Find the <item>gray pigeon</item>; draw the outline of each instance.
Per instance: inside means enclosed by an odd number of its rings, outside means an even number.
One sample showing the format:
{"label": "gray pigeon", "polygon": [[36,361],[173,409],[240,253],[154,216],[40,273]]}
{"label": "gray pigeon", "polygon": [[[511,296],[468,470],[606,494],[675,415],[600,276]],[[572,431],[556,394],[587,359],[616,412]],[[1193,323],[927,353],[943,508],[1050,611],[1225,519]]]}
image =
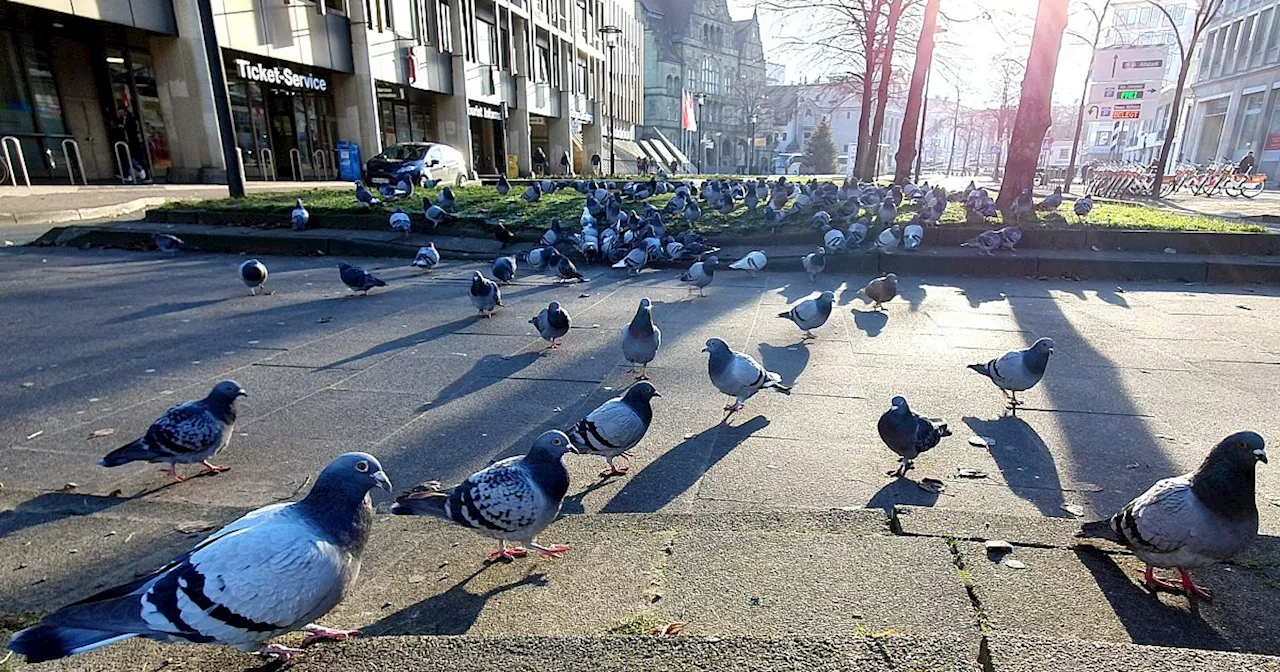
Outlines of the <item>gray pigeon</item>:
{"label": "gray pigeon", "polygon": [[764,269],[767,264],[767,257],[764,251],[758,249],[750,252],[742,258],[730,264],[729,268],[737,270],[743,270],[748,271],[750,275],[754,277],[758,272]]}
{"label": "gray pigeon", "polygon": [[1085,196],[1076,200],[1073,206],[1073,211],[1079,221],[1084,221],[1090,214],[1094,206],[1094,202],[1091,195],[1087,194]]}
{"label": "gray pigeon", "polygon": [[543,272],[550,270],[555,272],[559,259],[560,255],[554,248],[544,247],[540,247],[532,249],[525,255],[525,259],[536,271]]}
{"label": "gray pigeon", "polygon": [[988,230],[976,235],[971,239],[961,244],[962,247],[975,247],[983,254],[990,256],[994,250],[1000,247],[1003,239],[999,231],[995,230]]}
{"label": "gray pigeon", "polygon": [[[648,363],[654,359],[661,343],[661,332],[652,320],[652,307],[650,299],[641,297],[637,311],[630,324],[622,329],[621,334],[622,349],[625,357],[633,365],[629,373],[635,374],[637,380],[644,380],[648,378],[645,372]],[[639,373],[635,371],[635,364],[640,364],[642,369]]]}
{"label": "gray pigeon", "polygon": [[860,289],[859,293],[864,295],[873,302],[873,310],[881,310],[883,304],[891,300],[897,296],[897,276],[893,272],[871,280],[867,285]]}
{"label": "gray pigeon", "polygon": [[894,224],[881,231],[876,240],[875,245],[877,249],[892,249],[898,246],[901,239],[901,225]]}
{"label": "gray pigeon", "polygon": [[637,247],[631,250],[619,261],[611,266],[612,268],[619,269],[626,268],[629,275],[638,275],[646,264],[649,256],[647,252],[644,248]]}
{"label": "gray pigeon", "polygon": [[342,282],[353,291],[363,292],[362,296],[367,295],[368,291],[376,287],[386,287],[385,282],[359,267],[344,263],[338,265]]}
{"label": "gray pigeon", "polygon": [[251,290],[251,296],[256,296],[257,288],[262,287],[265,293],[268,293],[265,288],[265,283],[268,277],[268,270],[258,259],[249,259],[242,263],[239,268],[239,274],[241,279]]}
{"label": "gray pigeon", "polygon": [[904,397],[896,395],[891,401],[891,408],[882,414],[877,425],[878,432],[883,442],[901,458],[898,470],[889,473],[894,476],[903,477],[913,466],[913,462],[918,455],[938,445],[942,438],[952,435],[945,423],[936,423],[911,411]]}
{"label": "gray pigeon", "polygon": [[817,338],[810,331],[824,325],[830,317],[834,299],[834,294],[830,291],[825,291],[817,297],[803,301],[790,310],[779,313],[778,317],[788,319],[794,323],[802,330],[804,339],[810,339]]}
{"label": "gray pigeon", "polygon": [[305,208],[301,199],[297,198],[295,201],[295,207],[291,213],[291,224],[294,230],[305,230],[309,221],[309,213]]}
{"label": "gray pigeon", "polygon": [[473,277],[469,290],[470,300],[478,310],[481,317],[490,317],[497,307],[503,306],[500,289],[497,284],[484,276],[479,270],[473,272]]}
{"label": "gray pigeon", "polygon": [[493,277],[501,284],[508,284],[515,278],[516,274],[517,264],[515,256],[503,256],[494,259],[491,270]]}
{"label": "gray pigeon", "polygon": [[321,640],[344,640],[358,634],[313,624],[341,601],[359,574],[361,558],[373,524],[373,512],[367,493],[375,487],[391,490],[391,484],[375,457],[362,453],[347,453],[336,458],[321,472],[309,494],[299,502],[273,504],[253,511],[234,521],[154,573],[64,607],[44,617],[39,624],[15,634],[7,646],[33,663],[66,657],[137,636],[160,641],[219,644],[288,660],[302,650],[278,645],[263,647],[269,639],[301,628],[309,634],[302,647]]}
{"label": "gray pigeon", "polygon": [[714,386],[723,393],[736,398],[735,402],[725,407],[726,415],[725,420],[743,407],[745,401],[761,389],[768,388],[787,395],[791,394],[791,387],[783,384],[779,374],[765,370],[755,359],[746,354],[733,351],[724,341],[718,338],[712,338],[706,341],[704,352],[710,353],[708,364],[708,372]]}
{"label": "gray pigeon", "polygon": [[556,349],[560,347],[559,339],[563,338],[570,330],[571,322],[570,315],[562,309],[559,303],[553,301],[537,315],[529,320],[530,324],[534,325],[543,339],[550,342],[549,349]]}
{"label": "gray pigeon", "polygon": [[168,253],[175,253],[179,251],[194,251],[195,248],[186,244],[181,238],[171,234],[159,233],[155,233],[152,237],[154,243],[159,250]]}
{"label": "gray pigeon", "polygon": [[[1084,523],[1077,537],[1104,538],[1127,547],[1147,565],[1144,578],[1149,590],[1167,589],[1206,599],[1212,597],[1208,591],[1194,583],[1186,570],[1228,561],[1247,547],[1257,537],[1259,518],[1256,503],[1255,463],[1268,461],[1263,438],[1253,431],[1241,431],[1228,436],[1215,446],[1198,468],[1188,474],[1160,480],[1108,519]],[[1178,569],[1181,581],[1172,581],[1158,577],[1152,572],[1155,567]]]}
{"label": "gray pigeon", "polygon": [[696,288],[700,296],[705,296],[704,288],[710,285],[714,278],[715,271],[718,266],[718,258],[713,255],[701,262],[696,262],[684,273],[679,276],[679,281],[689,285],[688,290],[692,291]]}
{"label": "gray pigeon", "polygon": [[[546,558],[559,558],[570,549],[562,545],[541,546],[535,542],[535,537],[558,517],[569,483],[569,474],[562,461],[565,454],[576,449],[563,432],[552,430],[539,435],[528,454],[501,460],[470,476],[458,485],[447,490],[418,489],[400,496],[390,510],[392,514],[435,516],[471,529],[481,535],[498,540],[498,550],[488,556],[490,560],[502,559],[511,560],[526,555],[525,545]],[[507,539],[523,544],[507,548]]]}
{"label": "gray pigeon", "polygon": [[613,461],[619,457],[630,458],[630,452],[644,437],[652,421],[651,398],[661,396],[650,382],[641,381],[634,384],[622,395],[609,400],[595,409],[566,432],[577,453],[597,455],[605,458],[610,469],[600,472],[602,477],[625,474],[629,467],[617,468]]}
{"label": "gray pigeon", "polygon": [[590,278],[587,278],[579,272],[575,265],[569,258],[559,254],[556,269],[558,277],[558,282],[564,282],[575,279],[581,282],[588,282]]}
{"label": "gray pigeon", "polygon": [[816,252],[807,255],[801,258],[802,266],[810,278],[811,282],[816,282],[816,277],[825,270],[826,264],[825,256],[826,252],[825,248],[820,246]]}
{"label": "gray pigeon", "polygon": [[407,238],[411,231],[411,221],[407,213],[404,212],[402,208],[397,207],[389,216],[389,224],[392,230],[401,233],[403,237]]}
{"label": "gray pigeon", "polygon": [[429,272],[440,262],[440,256],[432,241],[427,245],[419,248],[414,260],[411,265]]}
{"label": "gray pigeon", "polygon": [[1010,351],[984,364],[970,364],[968,368],[991,379],[1006,397],[1009,402],[1009,409],[1016,413],[1016,407],[1023,404],[1016,399],[1016,392],[1029,390],[1037,384],[1044,375],[1049,358],[1053,351],[1054,341],[1048,337],[1039,339],[1028,349]]}
{"label": "gray pigeon", "polygon": [[247,394],[235,381],[225,380],[215,385],[204,399],[185,402],[170,408],[151,425],[143,437],[109,453],[99,462],[102,467],[114,467],[136,461],[169,464],[168,474],[176,482],[182,482],[183,478],[177,474],[176,465],[200,462],[206,467],[200,474],[225,472],[229,467],[212,464],[208,461],[230,443],[236,418],[236,401]]}

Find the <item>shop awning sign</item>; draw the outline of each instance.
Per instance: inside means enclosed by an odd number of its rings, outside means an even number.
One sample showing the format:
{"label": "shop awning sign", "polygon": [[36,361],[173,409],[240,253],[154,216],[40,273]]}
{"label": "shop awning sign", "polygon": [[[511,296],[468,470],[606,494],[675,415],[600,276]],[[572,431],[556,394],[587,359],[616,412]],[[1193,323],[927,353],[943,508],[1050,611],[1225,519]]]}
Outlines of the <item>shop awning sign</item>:
{"label": "shop awning sign", "polygon": [[501,111],[490,107],[476,104],[469,104],[467,110],[469,116],[500,121],[503,117]]}
{"label": "shop awning sign", "polygon": [[238,74],[242,79],[306,90],[322,92],[327,91],[328,84],[326,79],[312,74],[305,74],[297,73],[287,67],[271,66],[261,63],[255,63],[245,59],[235,59]]}

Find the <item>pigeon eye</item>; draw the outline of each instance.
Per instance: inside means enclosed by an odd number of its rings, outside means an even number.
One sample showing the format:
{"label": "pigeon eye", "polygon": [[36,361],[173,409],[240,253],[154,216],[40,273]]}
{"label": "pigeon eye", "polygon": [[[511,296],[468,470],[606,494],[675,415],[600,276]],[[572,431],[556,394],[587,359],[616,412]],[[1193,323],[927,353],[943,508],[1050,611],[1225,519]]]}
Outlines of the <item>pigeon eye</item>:
{"label": "pigeon eye", "polygon": [[561,441],[557,438],[553,439],[553,444],[559,446],[557,445],[561,445]]}
{"label": "pigeon eye", "polygon": [[366,473],[369,469],[369,463],[365,461],[359,461],[355,466],[356,470],[362,473]]}

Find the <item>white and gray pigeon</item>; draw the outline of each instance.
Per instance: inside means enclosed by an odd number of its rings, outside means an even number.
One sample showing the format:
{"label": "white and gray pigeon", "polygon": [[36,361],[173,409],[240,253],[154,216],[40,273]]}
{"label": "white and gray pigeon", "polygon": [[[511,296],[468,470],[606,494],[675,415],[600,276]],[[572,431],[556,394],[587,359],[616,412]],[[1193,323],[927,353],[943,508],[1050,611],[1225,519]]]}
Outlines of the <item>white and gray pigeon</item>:
{"label": "white and gray pigeon", "polygon": [[189,245],[179,237],[171,234],[163,233],[156,233],[152,235],[152,239],[158,250],[172,254],[181,251],[193,251],[195,248]]}
{"label": "white and gray pigeon", "polygon": [[492,264],[491,271],[495,280],[502,284],[509,284],[516,277],[517,265],[516,257],[512,255],[496,257]]}
{"label": "white and gray pigeon", "polygon": [[549,247],[554,247],[560,239],[562,234],[561,223],[560,218],[557,216],[552,218],[551,224],[547,231],[545,231],[540,240],[541,245]]}
{"label": "white and gray pigeon", "polygon": [[913,222],[902,229],[902,243],[905,250],[912,251],[916,250],[919,246],[922,240],[924,233],[924,228],[918,223]]}
{"label": "white and gray pigeon", "polygon": [[816,282],[816,277],[824,271],[826,266],[826,248],[819,246],[816,251],[801,258],[802,266],[805,272],[809,275],[811,282]]}
{"label": "white and gray pigeon", "polygon": [[419,248],[412,265],[429,273],[440,261],[440,256],[432,241],[427,245]]}
{"label": "white and gray pigeon", "polygon": [[353,291],[357,291],[367,295],[368,291],[376,287],[385,287],[386,283],[372,274],[359,267],[344,263],[338,265],[342,282]]}
{"label": "white and gray pigeon", "polygon": [[847,247],[859,247],[866,239],[868,231],[868,225],[866,221],[860,219],[851,222],[847,228]]}
{"label": "white and gray pigeon", "polygon": [[789,310],[779,313],[778,317],[788,319],[797,325],[802,331],[804,340],[816,338],[810,331],[824,325],[828,320],[832,311],[834,296],[832,291],[825,291],[817,297],[804,300]]}
{"label": "white and gray pigeon", "polygon": [[567,335],[571,327],[571,319],[569,314],[563,310],[558,302],[553,301],[529,321],[538,331],[541,338],[548,341],[550,349],[558,349],[560,345],[560,339]]}
{"label": "white and gray pigeon", "polygon": [[885,228],[878,236],[875,244],[878,249],[885,250],[896,248],[899,244],[901,237],[901,229],[900,225],[895,224]]}
{"label": "white and gray pigeon", "polygon": [[355,198],[362,206],[369,207],[380,204],[380,200],[370,192],[365,187],[360,181],[354,182],[355,188]]}
{"label": "white and gray pigeon", "polygon": [[[569,485],[569,474],[562,461],[565,454],[575,449],[566,434],[551,429],[538,437],[527,455],[503,459],[473,474],[458,485],[447,490],[417,489],[398,497],[390,510],[392,514],[433,516],[447,520],[498,541],[498,550],[489,555],[490,560],[524,558],[527,546],[546,558],[559,558],[570,549],[565,545],[541,546],[534,539],[558,516]],[[518,546],[508,547],[506,541],[518,542]]]}
{"label": "white and gray pigeon", "polygon": [[309,213],[304,206],[301,198],[295,199],[295,207],[291,213],[291,225],[294,230],[305,230],[309,221]]}
{"label": "white and gray pigeon", "polygon": [[999,231],[995,230],[989,230],[978,234],[971,239],[961,244],[962,247],[973,247],[978,249],[981,253],[989,256],[993,254],[993,251],[1000,247],[1003,239]]}
{"label": "white and gray pigeon", "polygon": [[1094,202],[1091,195],[1087,194],[1085,196],[1076,200],[1073,207],[1073,211],[1079,220],[1083,220],[1087,218],[1091,212],[1094,206]]}
{"label": "white and gray pigeon", "polygon": [[824,225],[823,242],[824,246],[834,252],[845,249],[847,245],[847,240],[844,232],[837,228],[828,225]]}
{"label": "white and gray pigeon", "polygon": [[[1230,435],[1217,444],[1195,471],[1179,476],[1160,480],[1108,519],[1083,524],[1078,536],[1088,538],[1104,538],[1125,546],[1147,565],[1144,578],[1149,590],[1167,589],[1206,599],[1211,598],[1210,592],[1195,584],[1186,570],[1228,561],[1245,549],[1257,536],[1259,519],[1256,503],[1255,464],[1268,461],[1263,438],[1253,431],[1242,431]],[[1172,581],[1155,576],[1154,567],[1178,569],[1181,581]]]}
{"label": "white and gray pigeon", "polygon": [[742,258],[729,265],[731,269],[748,271],[750,275],[754,276],[760,271],[764,269],[767,264],[767,257],[764,251],[758,249],[750,252]]}
{"label": "white and gray pigeon", "polygon": [[895,396],[891,401],[891,408],[883,413],[877,422],[877,430],[883,442],[901,458],[898,469],[888,474],[898,477],[903,477],[913,464],[918,455],[938,445],[941,439],[951,435],[947,424],[935,422],[912,412],[903,396]]}
{"label": "white and gray pigeon", "polygon": [[404,212],[402,208],[398,207],[389,216],[389,224],[391,229],[396,232],[401,233],[403,237],[407,238],[411,230],[411,222],[408,214]]}
{"label": "white and gray pigeon", "polygon": [[391,490],[391,484],[375,457],[362,453],[347,453],[336,458],[321,472],[309,494],[299,502],[273,504],[251,512],[219,530],[159,570],[129,583],[88,597],[45,616],[39,624],[16,633],[6,646],[35,663],[66,657],[137,636],[160,641],[217,644],[288,660],[302,650],[278,645],[263,647],[273,637],[300,629],[309,633],[302,646],[321,640],[344,640],[359,633],[327,628],[313,624],[341,601],[358,577],[361,558],[373,524],[373,511],[367,493],[375,487]]}
{"label": "white and gray pigeon", "polygon": [[883,304],[889,302],[898,295],[897,282],[898,278],[893,272],[872,280],[858,291],[873,302],[873,310],[880,310]]}
{"label": "white and gray pigeon", "polygon": [[647,251],[644,248],[638,247],[631,250],[620,260],[616,263],[612,265],[612,268],[619,269],[627,269],[629,275],[638,275],[646,264],[649,256]]}
{"label": "white and gray pigeon", "polygon": [[970,364],[968,368],[991,379],[1006,397],[1009,402],[1009,409],[1016,413],[1016,408],[1024,402],[1017,401],[1016,392],[1028,390],[1038,384],[1044,375],[1050,356],[1053,352],[1054,342],[1051,338],[1044,337],[1039,339],[1028,349],[1010,351],[983,364]]}
{"label": "white and gray pigeon", "polygon": [[265,287],[265,283],[268,277],[268,271],[265,265],[257,259],[250,259],[243,262],[239,267],[239,275],[244,284],[250,288],[251,292],[251,296],[255,296],[259,287],[263,288],[264,294],[268,293]]}
{"label": "white and gray pigeon", "polygon": [[503,306],[500,289],[496,283],[486,277],[478,270],[473,272],[472,281],[469,288],[470,300],[478,310],[481,317],[490,317],[497,307]]}
{"label": "white and gray pigeon", "polygon": [[679,276],[679,281],[688,285],[689,292],[697,289],[699,296],[705,296],[704,289],[712,283],[715,271],[718,265],[718,258],[713,255],[700,262],[696,262],[684,273]]}
{"label": "white and gray pigeon", "polygon": [[725,420],[743,407],[745,401],[762,389],[772,389],[780,393],[789,395],[792,388],[783,384],[780,375],[766,370],[753,358],[746,354],[734,351],[720,338],[712,338],[706,341],[704,351],[709,353],[708,372],[713,385],[724,394],[735,397],[735,402],[725,407],[726,415]]}
{"label": "white and gray pigeon", "polygon": [[[637,311],[631,322],[621,330],[621,345],[624,356],[633,366],[629,373],[635,374],[637,380],[647,380],[647,364],[653,361],[661,344],[661,331],[652,320],[652,305],[650,299],[646,297],[640,299]],[[637,363],[643,368],[637,373],[635,367]]]}
{"label": "white and gray pigeon", "polygon": [[648,381],[639,381],[628,388],[624,394],[604,402],[566,432],[576,453],[603,456],[610,468],[600,473],[601,477],[626,474],[629,467],[618,468],[613,462],[620,457],[630,459],[630,452],[643,438],[649,429],[653,416],[650,399],[661,396]]}
{"label": "white and gray pigeon", "polygon": [[200,462],[206,467],[200,474],[225,472],[229,467],[211,464],[210,460],[230,443],[237,412],[236,401],[247,394],[234,380],[223,380],[215,385],[205,398],[182,403],[170,408],[150,426],[144,436],[107,454],[99,463],[102,467],[114,467],[137,461],[169,464],[168,473],[176,483],[185,480],[177,474],[176,465]]}

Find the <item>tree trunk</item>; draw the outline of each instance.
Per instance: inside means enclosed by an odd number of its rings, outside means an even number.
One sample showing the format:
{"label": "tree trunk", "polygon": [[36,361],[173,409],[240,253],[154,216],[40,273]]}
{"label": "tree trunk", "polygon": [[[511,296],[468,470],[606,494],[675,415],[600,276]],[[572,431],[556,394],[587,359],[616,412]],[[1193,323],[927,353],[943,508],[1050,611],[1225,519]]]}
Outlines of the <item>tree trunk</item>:
{"label": "tree trunk", "polygon": [[[1077,112],[1077,117],[1070,157],[1066,173],[1064,192],[1070,192],[1074,181],[1079,151],[1079,145],[1083,127],[1084,115],[1088,97],[1090,75],[1094,61],[1094,56],[1091,56],[1089,68],[1086,72],[1083,88]],[[1094,51],[1096,52],[1096,45]]]}
{"label": "tree trunk", "polygon": [[912,75],[895,161],[895,170],[894,183],[901,185],[909,181],[916,150],[922,100],[926,74],[931,64],[934,45],[934,36],[939,8],[939,0],[927,0]]}
{"label": "tree trunk", "polygon": [[887,104],[890,79],[892,72],[892,58],[895,45],[897,28],[902,11],[903,0],[891,0],[887,25],[886,39],[880,62],[880,79],[876,96],[876,110],[872,128],[869,138],[869,146],[866,160],[862,162],[862,170],[867,176],[868,181],[876,178],[880,141],[883,130]]}
{"label": "tree trunk", "polygon": [[1190,54],[1182,60],[1182,61],[1164,139],[1157,163],[1156,178],[1153,182],[1151,198],[1160,198],[1162,185],[1179,121],[1186,80],[1189,70],[1191,58]]}
{"label": "tree trunk", "polygon": [[864,29],[866,41],[864,52],[864,66],[857,143],[855,157],[855,175],[861,179],[868,179],[856,169],[861,166],[865,160],[870,134],[870,120],[872,111],[874,76],[876,61],[874,57],[881,0],[874,0],[871,12],[864,11]]}
{"label": "tree trunk", "polygon": [[1051,123],[1051,97],[1057,62],[1064,32],[1067,24],[1069,0],[1040,0],[1027,68],[1023,80],[1020,100],[1009,145],[1001,189],[997,201],[997,207],[1006,208],[1023,189],[1033,187],[1035,171],[1040,155],[1042,142]]}

